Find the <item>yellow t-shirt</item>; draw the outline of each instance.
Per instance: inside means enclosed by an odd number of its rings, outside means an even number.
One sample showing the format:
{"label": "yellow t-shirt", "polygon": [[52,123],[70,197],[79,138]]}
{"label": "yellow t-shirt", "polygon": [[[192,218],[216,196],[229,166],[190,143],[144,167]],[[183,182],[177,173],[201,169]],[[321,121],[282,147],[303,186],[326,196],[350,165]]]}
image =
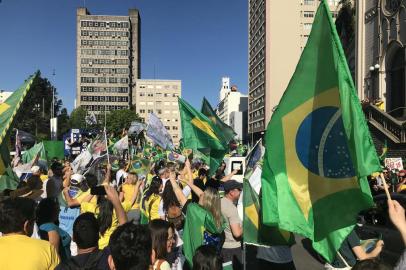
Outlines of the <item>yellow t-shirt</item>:
{"label": "yellow t-shirt", "polygon": [[[146,215],[150,220],[159,219],[160,219],[160,217],[158,211],[161,198],[160,196],[156,194],[152,194],[145,203]],[[151,217],[148,216],[151,214]]]}
{"label": "yellow t-shirt", "polygon": [[[98,240],[99,249],[101,250],[105,248],[108,245],[109,241],[111,235],[119,225],[119,224],[115,210],[113,210],[112,220],[112,224],[110,228],[103,234],[105,235],[100,235],[99,242]],[[99,211],[97,207],[97,204],[90,202],[84,202],[82,203],[81,204],[81,213],[89,212],[93,213],[97,218]],[[131,209],[131,205],[129,203],[123,202],[122,205],[125,212],[127,212]]]}
{"label": "yellow t-shirt", "polygon": [[400,188],[399,192],[406,190],[406,185],[404,184],[402,184]]}
{"label": "yellow t-shirt", "polygon": [[0,269],[5,270],[27,269],[32,270],[53,270],[59,263],[59,257],[54,247],[49,242],[42,240],[34,239],[24,235],[10,235],[6,236],[0,237]]}
{"label": "yellow t-shirt", "polygon": [[40,180],[43,182],[48,179],[48,175],[42,174],[40,176]]}
{"label": "yellow t-shirt", "polygon": [[[122,187],[122,191],[124,195],[124,202],[131,204],[132,199],[134,195],[135,189],[135,185],[129,184],[123,184]],[[139,209],[139,204],[135,202],[131,209]]]}

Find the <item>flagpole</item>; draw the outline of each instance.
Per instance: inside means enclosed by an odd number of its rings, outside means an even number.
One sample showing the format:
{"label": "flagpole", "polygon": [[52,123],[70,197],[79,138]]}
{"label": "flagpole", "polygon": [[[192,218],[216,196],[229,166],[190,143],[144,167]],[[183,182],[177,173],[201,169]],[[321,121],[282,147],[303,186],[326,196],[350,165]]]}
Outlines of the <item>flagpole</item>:
{"label": "flagpole", "polygon": [[108,143],[107,138],[106,131],[106,127],[104,127],[105,145],[106,143],[107,158],[108,164],[110,164],[109,155]]}
{"label": "flagpole", "polygon": [[242,257],[243,261],[243,270],[246,270],[246,244],[247,243],[243,242],[243,259]]}

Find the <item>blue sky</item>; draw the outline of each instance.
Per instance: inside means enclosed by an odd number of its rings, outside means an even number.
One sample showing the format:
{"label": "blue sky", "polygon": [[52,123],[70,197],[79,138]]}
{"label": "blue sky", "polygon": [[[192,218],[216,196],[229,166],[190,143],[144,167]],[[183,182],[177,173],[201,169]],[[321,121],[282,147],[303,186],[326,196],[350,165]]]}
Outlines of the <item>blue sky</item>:
{"label": "blue sky", "polygon": [[[141,78],[148,79],[154,78],[154,65],[156,79],[182,79],[182,96],[193,105],[199,107],[204,95],[215,106],[218,102],[218,95],[222,76],[230,76],[232,84],[236,84],[243,93],[247,93],[248,46],[247,42],[248,16],[248,0],[85,0],[86,6],[92,14],[119,15],[127,15],[129,7],[140,9],[142,23],[141,44]],[[71,111],[74,105],[75,90],[76,44],[76,27],[75,22],[76,8],[84,5],[84,0],[1,0],[0,8],[0,89],[15,90],[27,76],[38,69],[54,83],[65,106]],[[56,76],[52,76],[52,69],[56,70]]]}

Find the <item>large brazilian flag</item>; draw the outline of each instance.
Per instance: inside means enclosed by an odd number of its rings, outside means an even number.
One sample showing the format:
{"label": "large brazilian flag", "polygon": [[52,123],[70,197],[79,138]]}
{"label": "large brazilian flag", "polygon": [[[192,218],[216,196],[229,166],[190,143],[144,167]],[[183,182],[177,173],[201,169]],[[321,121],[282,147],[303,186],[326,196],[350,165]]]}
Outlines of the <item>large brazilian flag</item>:
{"label": "large brazilian flag", "polygon": [[219,166],[222,161],[227,150],[227,142],[225,141],[221,131],[209,118],[202,113],[198,111],[181,98],[178,99],[181,120],[183,144],[184,148],[195,150],[207,157],[208,163],[207,165],[210,167],[209,175],[212,175]]}
{"label": "large brazilian flag", "polygon": [[0,190],[9,189],[15,189],[18,184],[18,179],[12,170],[10,163],[10,158],[8,144],[10,133],[12,129],[12,125],[14,118],[17,113],[35,78],[38,76],[39,72],[36,72],[35,74],[26,80],[24,84],[11,95],[4,103],[0,104]]}
{"label": "large brazilian flag", "polygon": [[332,261],[343,241],[353,229],[356,222],[357,213],[361,210],[371,207],[373,203],[366,176],[381,169],[378,157],[372,141],[338,36],[326,1],[322,0],[317,12],[309,39],[289,84],[267,128],[266,135],[266,148],[262,176],[262,211],[264,224],[276,225],[285,230],[300,234],[312,240],[314,248],[328,261]]}

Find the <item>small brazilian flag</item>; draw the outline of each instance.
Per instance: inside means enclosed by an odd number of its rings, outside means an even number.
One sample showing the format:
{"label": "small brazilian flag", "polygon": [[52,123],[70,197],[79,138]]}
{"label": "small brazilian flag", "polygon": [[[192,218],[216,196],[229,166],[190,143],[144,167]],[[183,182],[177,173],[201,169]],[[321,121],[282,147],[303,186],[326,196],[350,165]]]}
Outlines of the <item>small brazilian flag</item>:
{"label": "small brazilian flag", "polygon": [[274,226],[268,226],[260,222],[261,218],[261,207],[260,203],[261,183],[261,176],[263,159],[262,158],[263,154],[262,139],[256,143],[246,161],[246,170],[243,183],[243,207],[244,211],[243,220],[243,233],[244,237],[243,239],[244,243],[259,246],[292,246],[295,242],[294,235],[291,233],[280,229]]}
{"label": "small brazilian flag", "polygon": [[9,151],[7,143],[9,139],[10,133],[12,129],[13,120],[31,87],[32,84],[39,74],[37,71],[35,74],[25,81],[25,83],[10,96],[4,103],[0,104],[0,190],[3,190],[7,188],[11,189],[15,189],[18,184],[18,179],[11,169]]}
{"label": "small brazilian flag", "polygon": [[266,148],[262,176],[262,207],[263,223],[269,225],[277,225],[282,229],[302,235],[312,240],[314,249],[330,262],[334,259],[343,241],[354,228],[358,212],[371,207],[373,203],[366,177],[376,171],[381,171],[379,160],[370,135],[338,35],[327,2],[322,0],[315,17],[310,36],[289,84],[267,128],[266,135]]}
{"label": "small brazilian flag", "polygon": [[206,116],[216,125],[218,129],[222,131],[222,135],[227,143],[234,139],[235,136],[237,135],[233,129],[222,121],[211,106],[209,102],[204,97],[203,99],[201,111],[205,116]]}
{"label": "small brazilian flag", "polygon": [[224,138],[220,129],[206,116],[194,108],[181,98],[178,100],[181,119],[183,146],[188,149],[197,150],[209,158],[209,164],[207,164],[210,168],[209,175],[213,175],[222,161],[227,150],[227,143]]}

